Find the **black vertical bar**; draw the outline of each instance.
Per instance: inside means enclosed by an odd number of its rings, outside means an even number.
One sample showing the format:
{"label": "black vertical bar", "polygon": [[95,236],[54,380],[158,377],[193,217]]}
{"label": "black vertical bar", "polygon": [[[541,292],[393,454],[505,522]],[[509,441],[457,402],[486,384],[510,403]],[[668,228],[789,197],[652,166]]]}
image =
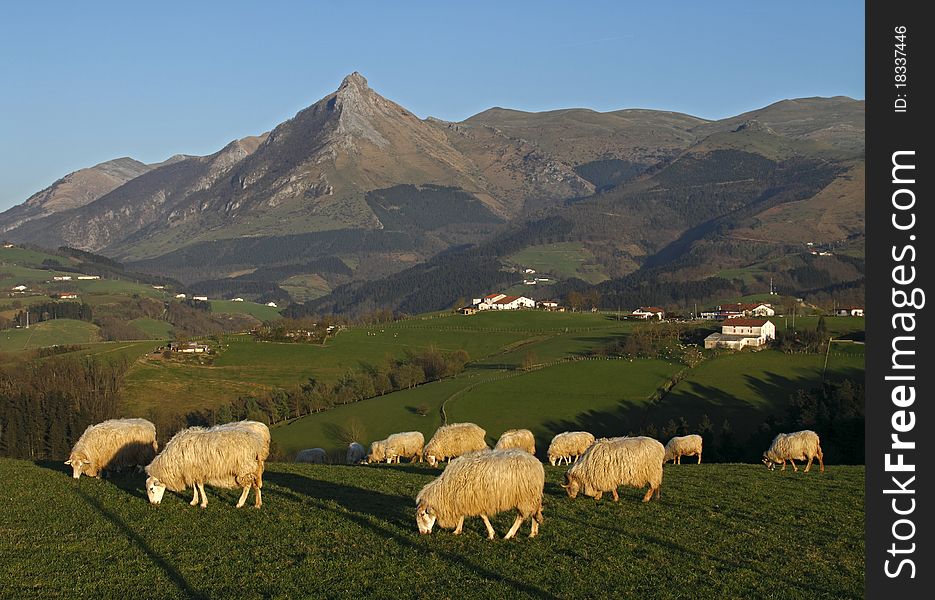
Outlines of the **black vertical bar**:
{"label": "black vertical bar", "polygon": [[[866,206],[867,221],[866,404],[866,598],[930,598],[935,592],[935,568],[931,530],[932,494],[923,490],[935,488],[931,477],[935,448],[929,443],[935,430],[932,425],[933,321],[935,317],[921,299],[929,290],[935,264],[927,238],[935,234],[935,215],[929,205],[933,160],[925,139],[933,134],[927,114],[932,108],[929,86],[932,24],[922,13],[923,3],[870,0],[866,11],[867,135]],[[900,443],[915,445],[894,448],[894,433]],[[894,355],[894,349],[915,352]]]}

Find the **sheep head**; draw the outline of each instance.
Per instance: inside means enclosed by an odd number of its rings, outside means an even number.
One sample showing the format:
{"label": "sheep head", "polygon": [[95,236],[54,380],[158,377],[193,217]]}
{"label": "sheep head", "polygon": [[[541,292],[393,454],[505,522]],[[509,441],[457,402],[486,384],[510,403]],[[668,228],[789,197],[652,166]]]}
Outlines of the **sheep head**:
{"label": "sheep head", "polygon": [[576,498],[580,488],[579,482],[574,478],[570,476],[567,471],[564,475],[564,483],[560,486],[564,488],[568,496],[573,499]]}
{"label": "sheep head", "polygon": [[416,514],[416,521],[420,534],[431,534],[433,528],[437,520],[437,516],[433,508],[424,503],[417,505]]}
{"label": "sheep head", "polygon": [[430,466],[435,467],[438,465],[438,460],[436,455],[432,454],[427,454],[426,456],[425,454],[425,459],[429,464]]}
{"label": "sheep head", "polygon": [[776,465],[776,462],[775,462],[769,458],[767,454],[764,454],[762,458],[762,462],[766,465],[769,470],[774,470]]}
{"label": "sheep head", "polygon": [[86,472],[90,475],[92,470],[91,467],[91,461],[84,453],[72,453],[69,458],[64,464],[72,466],[74,479],[79,479],[82,474]]}
{"label": "sheep head", "polygon": [[149,476],[146,481],[146,489],[148,498],[151,504],[157,505],[160,504],[166,489],[166,486],[160,482],[155,476]]}

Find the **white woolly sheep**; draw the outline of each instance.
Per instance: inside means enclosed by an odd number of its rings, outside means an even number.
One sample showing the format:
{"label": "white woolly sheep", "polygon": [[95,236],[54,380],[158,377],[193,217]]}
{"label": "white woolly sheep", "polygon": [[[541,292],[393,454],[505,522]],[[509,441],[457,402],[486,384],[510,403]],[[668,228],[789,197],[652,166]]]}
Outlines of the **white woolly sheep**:
{"label": "white woolly sheep", "polygon": [[387,439],[382,440],[378,440],[371,443],[369,452],[365,459],[366,464],[375,463],[380,463],[386,461],[387,449]]}
{"label": "white woolly sheep", "polygon": [[648,484],[649,489],[643,498],[643,502],[648,502],[654,494],[659,498],[663,472],[663,459],[665,452],[663,445],[655,439],[640,436],[632,437],[603,438],[596,441],[565,474],[565,483],[561,485],[572,499],[580,492],[599,501],[603,492],[612,492],[614,502],[619,500],[617,488],[620,484],[641,488]]}
{"label": "white woolly sheep", "polygon": [[194,490],[194,496],[190,504],[197,505],[200,492],[202,509],[208,505],[204,485],[222,488],[244,488],[236,506],[243,507],[251,488],[255,489],[255,507],[260,508],[262,504],[261,493],[263,464],[258,450],[264,445],[261,437],[249,428],[220,426],[212,428],[193,427],[180,431],[168,442],[163,450],[145,469],[147,475],[146,486],[149,501],[153,504],[160,504],[166,489],[181,493],[190,485]]}
{"label": "white woolly sheep", "polygon": [[318,447],[314,448],[300,450],[296,455],[295,460],[296,463],[301,463],[324,464],[327,458],[327,453],[323,448]]}
{"label": "white woolly sheep", "polygon": [[439,477],[422,488],[416,498],[416,520],[420,534],[430,534],[435,523],[446,529],[454,528],[455,536],[461,533],[465,517],[480,516],[487,529],[489,539],[494,539],[496,534],[488,518],[506,510],[517,509],[518,515],[504,538],[509,539],[515,535],[525,519],[532,517],[530,537],[536,536],[542,519],[542,503],[544,484],[544,467],[535,457],[520,449],[500,450],[472,452],[453,459]]}
{"label": "white woolly sheep", "polygon": [[670,439],[665,446],[665,453],[664,462],[673,461],[674,464],[681,464],[681,457],[697,455],[698,459],[696,463],[701,464],[703,440],[701,436],[696,434],[691,434],[684,436],[676,436]]}
{"label": "white woolly sheep", "polygon": [[819,437],[813,430],[804,430],[788,434],[780,433],[775,437],[767,451],[763,454],[762,461],[772,471],[777,463],[782,465],[781,471],[786,469],[786,460],[791,461],[794,471],[798,471],[794,460],[808,461],[803,472],[808,472],[815,458],[819,460],[820,472],[824,472],[823,457]]}
{"label": "white woolly sheep", "polygon": [[582,431],[560,433],[554,436],[548,450],[548,458],[551,465],[561,464],[563,460],[567,464],[571,464],[573,457],[575,461],[594,443],[595,437],[591,433]]}
{"label": "white woolly sheep", "polygon": [[485,440],[486,431],[474,423],[456,423],[443,426],[438,429],[425,447],[423,452],[426,460],[433,467],[441,461],[456,457],[466,453],[481,450],[489,450]]}
{"label": "white woolly sheep", "polygon": [[154,458],[158,449],[155,426],[150,421],[138,418],[108,420],[88,427],[75,444],[65,464],[72,466],[73,478],[78,479],[83,474],[97,478],[103,470],[115,470],[125,467],[146,465]]}
{"label": "white woolly sheep", "polygon": [[[212,429],[229,428],[242,428],[251,431],[257,435],[260,441],[258,448],[258,453],[261,465],[260,474],[265,470],[265,463],[268,458],[270,449],[271,437],[269,429],[267,425],[261,422],[248,420],[241,420],[243,421],[232,422],[216,426]],[[261,489],[262,486],[262,480],[258,484]]]}
{"label": "white woolly sheep", "polygon": [[410,431],[392,434],[386,439],[385,458],[387,463],[399,463],[401,458],[406,458],[413,462],[421,462],[421,456],[424,445],[424,435],[418,431]]}
{"label": "white woolly sheep", "polygon": [[365,448],[360,444],[356,442],[351,442],[348,447],[346,455],[346,464],[351,465],[355,465],[360,463],[365,459],[367,452]]}
{"label": "white woolly sheep", "polygon": [[510,429],[502,433],[495,446],[496,450],[514,448],[526,451],[530,454],[535,455],[535,439],[533,433],[527,429]]}

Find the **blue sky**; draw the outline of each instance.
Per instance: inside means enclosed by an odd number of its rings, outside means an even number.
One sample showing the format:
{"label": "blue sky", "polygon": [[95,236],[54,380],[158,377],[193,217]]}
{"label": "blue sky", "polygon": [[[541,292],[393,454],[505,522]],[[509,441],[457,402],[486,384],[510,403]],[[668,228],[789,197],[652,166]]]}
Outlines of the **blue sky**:
{"label": "blue sky", "polygon": [[633,107],[672,110],[715,119],[754,109],[784,98],[841,95],[864,98],[864,11],[862,2],[752,2],[504,2],[243,2],[31,2],[5,3],[0,24],[0,211],[12,206],[70,171],[122,156],[155,163],[175,154],[210,154],[235,138],[264,132],[335,89],[346,74],[358,70],[367,77],[372,88],[420,115],[459,120],[493,106],[535,111],[581,106],[602,111]]}

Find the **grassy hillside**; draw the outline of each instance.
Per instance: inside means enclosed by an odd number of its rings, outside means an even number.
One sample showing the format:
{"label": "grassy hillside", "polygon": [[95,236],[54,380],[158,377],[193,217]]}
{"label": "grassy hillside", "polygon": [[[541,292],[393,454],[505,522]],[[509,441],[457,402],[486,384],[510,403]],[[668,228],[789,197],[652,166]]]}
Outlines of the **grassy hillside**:
{"label": "grassy hillside", "polygon": [[[189,507],[188,496],[169,493],[158,508],[147,504],[141,475],[128,475],[106,481],[83,478],[75,483],[58,464],[0,460],[5,507],[0,514],[1,596],[12,598],[105,597],[109,598],[362,597],[559,598],[591,596],[673,598],[779,597],[858,598],[863,594],[864,552],[864,467],[829,466],[825,473],[769,472],[759,465],[666,465],[661,501],[641,504],[637,490],[624,488],[620,502],[568,499],[558,485],[564,469],[546,467],[545,521],[537,538],[527,539],[528,523],[517,540],[487,542],[480,519],[467,519],[461,537],[442,530],[420,537],[415,526],[413,497],[438,472],[415,465],[360,467],[268,464],[261,511],[234,508],[236,492],[210,490],[207,510]],[[492,520],[501,537],[514,517],[505,513]]]}
{"label": "grassy hillside", "polygon": [[9,329],[0,331],[0,351],[15,351],[55,345],[82,344],[99,341],[98,327],[90,323],[69,319],[57,319],[30,325],[29,329]]}

